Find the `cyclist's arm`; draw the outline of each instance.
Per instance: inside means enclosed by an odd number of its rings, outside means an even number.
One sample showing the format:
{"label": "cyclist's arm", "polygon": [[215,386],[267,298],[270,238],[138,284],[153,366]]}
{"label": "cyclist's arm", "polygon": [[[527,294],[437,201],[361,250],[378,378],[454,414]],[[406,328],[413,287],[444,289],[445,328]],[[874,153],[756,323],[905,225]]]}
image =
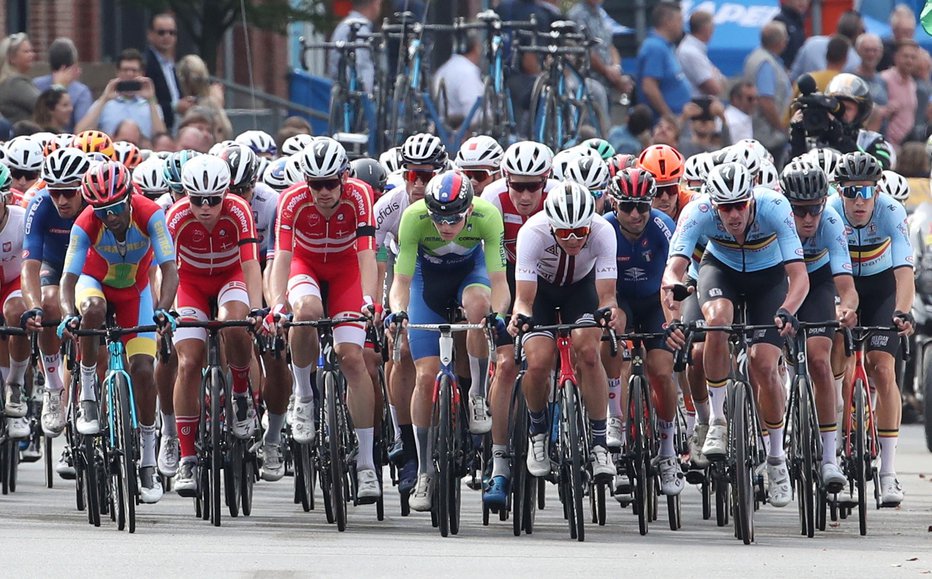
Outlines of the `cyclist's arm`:
{"label": "cyclist's arm", "polygon": [[378,294],[377,277],[378,279],[378,267],[376,261],[374,249],[365,249],[357,252],[358,264],[360,271],[361,288],[363,295],[372,298],[374,302]]}
{"label": "cyclist's arm", "polygon": [[855,287],[852,275],[848,274],[834,276],[834,283],[840,299],[838,309],[856,311],[859,305],[859,297]]}
{"label": "cyclist's arm", "polygon": [[514,313],[524,315],[530,317],[533,311],[533,303],[536,296],[537,286],[537,281],[516,281],[516,297],[514,307]]}
{"label": "cyclist's arm", "polygon": [[915,282],[912,267],[895,267],[894,272],[896,283],[896,302],[895,310],[902,312],[910,312],[915,295]]}
{"label": "cyclist's arm", "polygon": [[609,308],[607,307],[617,308],[616,279],[595,279],[595,286],[598,297],[599,308]]}
{"label": "cyclist's arm", "polygon": [[270,307],[283,306],[287,305],[286,293],[292,258],[292,251],[283,249],[277,249],[275,258],[272,263],[271,270],[269,277],[269,288],[268,303]]}
{"label": "cyclist's arm", "polygon": [[491,303],[493,311],[499,313],[507,312],[511,300],[510,291],[508,286],[506,273],[504,271],[500,272],[492,272],[488,273],[491,284]]}
{"label": "cyclist's arm", "polygon": [[689,259],[680,255],[671,255],[668,260],[662,277],[661,288],[661,302],[664,312],[665,318],[667,322],[679,317],[679,304],[673,300],[672,287],[681,283],[685,275],[690,262]]}
{"label": "cyclist's arm", "polygon": [[809,278],[804,261],[794,261],[784,264],[788,279],[789,285],[786,296],[781,307],[795,314],[807,295],[809,290]]}
{"label": "cyclist's arm", "polygon": [[75,290],[78,277],[76,274],[65,272],[61,280],[60,291],[60,303],[63,317],[77,314],[77,309],[75,305]]}
{"label": "cyclist's arm", "polygon": [[410,288],[412,280],[412,276],[395,272],[390,292],[389,300],[391,311],[396,312],[407,311],[410,299]]}
{"label": "cyclist's arm", "polygon": [[78,313],[75,304],[75,287],[84,265],[90,244],[90,239],[83,227],[80,216],[78,220],[72,227],[68,249],[66,253],[62,278],[60,288],[60,303],[63,315],[72,315]]}
{"label": "cyclist's arm", "polygon": [[257,309],[262,307],[262,276],[258,260],[253,259],[247,261],[242,264],[242,268],[246,285],[250,308]]}
{"label": "cyclist's arm", "polygon": [[23,262],[21,277],[21,285],[23,297],[26,303],[27,309],[39,308],[42,306],[40,273],[41,267],[41,262],[33,259],[28,259]]}
{"label": "cyclist's arm", "polygon": [[38,209],[48,202],[48,198],[34,197],[29,203],[24,224],[23,257],[24,257],[21,278],[22,293],[28,309],[41,308],[41,286],[40,275],[41,265],[44,255],[44,233],[46,229],[44,217],[45,212]]}
{"label": "cyclist's arm", "polygon": [[177,266],[174,260],[164,262],[159,265],[159,269],[161,274],[161,281],[158,293],[159,298],[155,309],[161,309],[168,310],[172,308],[177,292],[179,281]]}

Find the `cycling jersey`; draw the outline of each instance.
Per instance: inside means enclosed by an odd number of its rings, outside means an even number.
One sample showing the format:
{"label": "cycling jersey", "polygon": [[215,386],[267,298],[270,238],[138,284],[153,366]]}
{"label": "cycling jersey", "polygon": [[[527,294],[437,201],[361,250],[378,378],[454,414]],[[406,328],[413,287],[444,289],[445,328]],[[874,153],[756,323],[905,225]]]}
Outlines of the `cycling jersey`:
{"label": "cycling jersey", "polygon": [[43,179],[39,179],[16,199],[14,199],[12,204],[20,206],[24,208],[28,207],[33,198],[42,193],[47,191],[47,187],[46,183]]}
{"label": "cycling jersey", "polygon": [[410,204],[410,198],[405,187],[401,186],[386,193],[376,202],[374,209],[376,230],[375,237],[376,247],[387,249],[390,255],[398,256],[397,236],[402,214]]}
{"label": "cycling jersey", "polygon": [[647,225],[637,240],[631,242],[621,231],[617,217],[614,213],[607,216],[606,220],[615,232],[617,247],[617,261],[618,277],[616,289],[618,295],[630,299],[658,296],[674,226],[674,222],[663,212],[653,209],[650,213]]}
{"label": "cycling jersey", "polygon": [[843,198],[839,195],[830,197],[826,206],[833,208],[841,218],[847,237],[847,243],[854,277],[872,276],[887,270],[902,267],[913,267],[913,257],[905,209],[901,204],[888,195],[882,193],[875,195],[875,203],[873,212],[868,223],[860,227],[853,227],[844,211]]}
{"label": "cycling jersey", "polygon": [[[491,183],[483,190],[481,198],[491,203],[501,213],[504,224],[504,242],[507,259],[509,264],[516,264],[516,247],[518,232],[530,216],[519,214],[508,192],[507,179],[501,178]],[[532,214],[536,214],[542,210],[544,200],[552,188],[560,184],[558,180],[548,179],[541,197],[539,206],[535,208]]]}
{"label": "cycling jersey", "polygon": [[852,274],[852,268],[847,246],[847,238],[842,220],[836,211],[830,207],[826,206],[821,217],[819,226],[814,236],[806,239],[801,239],[807,271],[811,274],[826,265],[830,265],[832,275]]}
{"label": "cycling jersey", "polygon": [[224,198],[219,219],[212,229],[208,230],[195,216],[191,209],[190,198],[186,197],[171,207],[166,217],[168,230],[175,242],[179,275],[194,275],[202,277],[219,276],[235,271],[242,271],[242,263],[258,259],[256,231],[250,206],[246,201],[236,195],[228,195]]}
{"label": "cycling jersey", "polygon": [[258,248],[260,261],[264,261],[274,250],[274,231],[279,195],[275,190],[261,182],[257,182],[250,202],[251,210],[258,241]]}
{"label": "cycling jersey", "polygon": [[117,288],[135,287],[141,291],[148,286],[148,271],[154,257],[156,265],[175,260],[174,246],[166,225],[164,212],[152,201],[139,194],[131,194],[131,216],[124,243],[117,241],[113,234],[95,214],[91,206],[86,207],[76,220],[73,226],[65,259],[64,272],[79,276],[83,273],[99,281],[102,285]]}
{"label": "cycling jersey", "polygon": [[424,201],[420,199],[404,211],[399,228],[399,254],[394,270],[395,274],[413,276],[418,262],[432,268],[461,269],[463,264],[472,262],[478,252],[482,252],[482,244],[485,244],[484,259],[486,268],[489,273],[505,271],[505,258],[503,246],[503,223],[497,210],[488,202],[480,198],[474,198],[471,212],[463,229],[457,237],[451,241],[441,239],[431,219]]}
{"label": "cycling jersey", "polygon": [[14,282],[18,282],[21,275],[23,255],[23,226],[26,212],[22,207],[10,205],[6,207],[7,215],[6,222],[0,233],[0,277],[0,284],[5,290]]}
{"label": "cycling jersey", "polygon": [[[76,220],[62,218],[47,191],[43,191],[31,200],[25,212],[23,251],[23,260],[34,260],[48,264],[52,269],[61,270],[64,263],[72,226]],[[57,285],[57,279],[53,285]]]}
{"label": "cycling jersey", "polygon": [[691,202],[684,210],[671,242],[671,255],[690,259],[702,235],[708,236],[709,240],[706,251],[727,267],[742,272],[754,272],[803,259],[803,252],[790,206],[785,197],[769,189],[758,187],[753,192],[754,202],[743,244],[739,244],[733,236],[726,231],[717,211],[712,204],[708,195],[704,195]]}
{"label": "cycling jersey", "polygon": [[163,211],[167,213],[168,211],[175,202],[174,198],[171,192],[168,192],[163,194],[154,201]]}
{"label": "cycling jersey", "polygon": [[674,214],[671,218],[674,222],[679,222],[681,216],[686,206],[693,200],[700,196],[684,185],[679,185],[679,190],[677,194],[677,200]]}
{"label": "cycling jersey", "polygon": [[611,225],[599,215],[593,216],[588,239],[578,256],[568,256],[558,244],[552,232],[549,220],[545,213],[541,212],[531,217],[518,234],[517,247],[516,281],[531,281],[536,282],[540,279],[556,286],[566,286],[581,280],[594,270],[596,279],[617,279],[617,247],[615,234]]}

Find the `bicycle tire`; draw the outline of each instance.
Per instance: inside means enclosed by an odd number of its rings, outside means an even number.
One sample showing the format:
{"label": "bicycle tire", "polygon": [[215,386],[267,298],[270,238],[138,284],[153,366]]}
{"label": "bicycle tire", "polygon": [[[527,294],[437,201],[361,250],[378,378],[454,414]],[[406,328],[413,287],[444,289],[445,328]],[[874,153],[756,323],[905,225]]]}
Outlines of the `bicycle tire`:
{"label": "bicycle tire", "polygon": [[[85,497],[85,471],[83,465],[83,460],[76,455],[82,452],[76,446],[73,442],[74,438],[68,435],[68,443],[71,450],[71,456],[72,464],[75,470],[75,500],[76,510],[83,511],[87,508]],[[70,425],[67,427],[70,429]]]}
{"label": "bicycle tire", "polygon": [[818,436],[818,425],[813,423],[814,416],[810,385],[804,377],[799,377],[797,387],[797,397],[796,422],[794,430],[791,435],[795,442],[792,447],[797,460],[800,472],[797,478],[797,499],[800,517],[801,529],[801,534],[810,538],[814,537],[815,527],[815,487],[817,479],[815,474],[814,437]]}
{"label": "bicycle tire", "polygon": [[210,445],[210,518],[212,525],[219,527],[221,523],[221,472],[224,460],[221,421],[224,414],[222,400],[226,390],[224,386],[224,378],[222,372],[219,368],[212,368],[208,370],[210,398],[210,413],[209,417]]}
{"label": "bicycle tire", "polygon": [[708,477],[710,472],[706,469],[706,474],[700,486],[702,509],[702,520],[708,520],[711,518],[712,510],[712,484]]}
{"label": "bicycle tire", "polygon": [[326,401],[327,415],[327,432],[330,456],[329,468],[330,484],[330,496],[331,506],[339,532],[345,531],[347,519],[346,505],[344,492],[345,488],[344,457],[342,451],[340,440],[345,428],[341,421],[336,380],[332,372],[325,372],[323,381]]}
{"label": "bicycle tire", "polygon": [[520,536],[525,529],[525,509],[530,506],[527,502],[531,484],[535,484],[533,478],[527,470],[526,461],[528,450],[528,421],[526,400],[520,385],[523,375],[518,377],[512,396],[511,409],[512,424],[511,433],[511,469],[512,473],[511,486],[511,506],[512,528],[514,536]]}
{"label": "bicycle tire", "polygon": [[866,492],[867,472],[871,464],[871,458],[867,446],[867,429],[865,395],[866,385],[859,379],[855,381],[854,396],[855,447],[855,482],[858,493],[858,507],[859,533],[864,537],[867,533],[867,499]]}
{"label": "bicycle tire", "polygon": [[737,381],[734,390],[735,397],[734,414],[732,418],[733,429],[734,457],[733,463],[734,467],[735,491],[733,492],[735,525],[738,537],[745,544],[750,544],[754,539],[753,515],[754,509],[754,484],[752,479],[754,475],[751,451],[752,444],[748,439],[758,434],[754,432],[753,403],[749,398],[748,385]]}
{"label": "bicycle tire", "polygon": [[927,418],[924,421],[924,432],[927,449],[932,452],[932,418],[932,348],[928,346],[922,348],[920,356],[921,370],[921,380],[917,388],[923,393],[924,415]]}
{"label": "bicycle tire", "polygon": [[52,440],[50,437],[42,435],[44,467],[46,482],[46,488],[54,488],[54,472],[52,456]]}
{"label": "bicycle tire", "polygon": [[564,413],[565,437],[561,444],[563,448],[564,469],[568,470],[568,494],[565,498],[570,512],[569,520],[571,536],[581,542],[585,541],[585,514],[583,510],[583,482],[582,471],[584,467],[580,445],[584,443],[583,437],[585,430],[580,420],[581,412],[579,404],[577,389],[572,382],[566,381],[561,389],[563,400],[561,407]]}
{"label": "bicycle tire", "polygon": [[246,454],[243,464],[240,486],[241,490],[240,501],[241,499],[241,511],[244,516],[250,516],[253,504],[253,494],[254,484],[256,477],[256,459],[254,454],[248,452],[248,448],[245,448]]}
{"label": "bicycle tire", "polygon": [[118,458],[121,471],[121,481],[122,487],[120,491],[125,499],[126,517],[130,533],[135,533],[136,517],[135,509],[138,497],[138,477],[136,459],[136,432],[133,427],[131,401],[131,386],[125,375],[117,373],[114,377],[114,384],[117,394],[118,409],[119,447]]}
{"label": "bicycle tire", "polygon": [[18,443],[12,439],[5,439],[0,444],[0,477],[2,477],[2,494],[5,495],[15,491],[15,482],[12,481],[13,463],[13,458],[14,454],[18,454]]}
{"label": "bicycle tire", "polygon": [[442,537],[447,537],[450,531],[453,477],[453,455],[454,449],[453,436],[453,416],[451,411],[453,402],[452,384],[448,376],[443,375],[440,379],[439,389],[440,395],[436,414],[438,418],[436,433],[437,439],[436,450],[438,473],[437,497],[438,501],[437,507],[440,533]]}
{"label": "bicycle tire", "polygon": [[681,507],[679,494],[675,496],[667,496],[668,516],[669,525],[672,531],[678,531],[681,527]]}
{"label": "bicycle tire", "polygon": [[[326,519],[329,524],[333,524],[336,520],[331,500],[330,463],[331,459],[329,443],[329,437],[325,435],[327,427],[327,414],[326,409],[322,403],[317,411],[319,428],[315,438],[316,450],[315,456],[317,469],[323,501]],[[321,389],[323,386],[323,382],[319,378],[318,383]]]}
{"label": "bicycle tire", "polygon": [[314,459],[311,454],[311,448],[310,444],[302,444],[291,441],[295,448],[294,454],[295,468],[295,483],[298,487],[299,499],[303,509],[306,513],[314,509],[314,495],[315,479]]}
{"label": "bicycle tire", "polygon": [[648,533],[650,508],[649,497],[648,473],[649,463],[647,437],[647,427],[645,423],[645,407],[643,378],[639,376],[633,376],[629,383],[629,436],[632,443],[634,485],[633,483],[634,499],[634,508],[638,518],[638,526],[640,535],[644,536]]}
{"label": "bicycle tire", "polygon": [[729,521],[730,512],[729,483],[728,476],[725,470],[725,462],[719,461],[710,466],[710,473],[712,480],[712,491],[715,496],[716,523],[718,527],[723,527],[727,525]]}
{"label": "bicycle tire", "polygon": [[[242,490],[243,452],[244,452],[243,445],[240,440],[233,440],[229,450],[228,456],[224,464],[223,474],[224,484],[224,496],[230,515],[235,518],[239,516],[240,497]],[[228,406],[227,411],[231,410]]]}
{"label": "bicycle tire", "polygon": [[84,471],[86,479],[85,484],[86,501],[89,523],[96,527],[100,527],[100,516],[101,512],[100,493],[98,478],[99,474],[97,466],[95,444],[95,437],[82,435],[83,449]]}
{"label": "bicycle tire", "polygon": [[[407,126],[408,112],[412,104],[411,99],[409,95],[407,75],[399,74],[396,78],[393,94],[391,110],[390,135],[390,142],[392,146],[400,146],[411,131],[409,126]],[[402,92],[399,99],[398,91]]]}

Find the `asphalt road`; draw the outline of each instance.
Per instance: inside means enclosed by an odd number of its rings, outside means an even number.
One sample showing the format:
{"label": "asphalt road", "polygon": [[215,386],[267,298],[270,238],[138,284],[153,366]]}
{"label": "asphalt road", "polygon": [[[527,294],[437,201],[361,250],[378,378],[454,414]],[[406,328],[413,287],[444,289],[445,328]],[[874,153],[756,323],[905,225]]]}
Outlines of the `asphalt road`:
{"label": "asphalt road", "polygon": [[168,493],[159,504],[139,506],[137,534],[120,533],[108,519],[98,529],[87,525],[85,514],[75,511],[73,484],[56,478],[54,489],[45,489],[42,462],[21,466],[17,493],[0,497],[0,577],[246,577],[320,576],[325,577],[458,577],[567,576],[716,577],[744,575],[795,577],[912,577],[932,574],[932,455],[925,448],[920,425],[902,429],[897,468],[907,496],[900,509],[869,510],[869,535],[859,536],[856,518],[837,522],[811,540],[799,536],[795,503],[781,510],[766,506],[756,513],[756,544],[745,546],[734,539],[731,526],[722,528],[701,519],[700,496],[693,486],[683,494],[683,529],[673,532],[666,526],[664,506],[647,536],[639,536],[635,516],[611,502],[606,527],[587,525],[585,544],[570,540],[553,487],[548,490],[548,507],[538,513],[533,536],[513,537],[510,524],[493,519],[489,527],[482,527],[479,494],[464,488],[462,527],[459,536],[443,539],[424,513],[401,518],[395,489],[388,489],[385,521],[377,522],[374,506],[351,508],[346,533],[326,523],[320,501],[317,510],[306,514],[292,500],[292,479],[256,484],[253,515],[235,519],[225,516],[219,529],[195,518],[192,501]]}

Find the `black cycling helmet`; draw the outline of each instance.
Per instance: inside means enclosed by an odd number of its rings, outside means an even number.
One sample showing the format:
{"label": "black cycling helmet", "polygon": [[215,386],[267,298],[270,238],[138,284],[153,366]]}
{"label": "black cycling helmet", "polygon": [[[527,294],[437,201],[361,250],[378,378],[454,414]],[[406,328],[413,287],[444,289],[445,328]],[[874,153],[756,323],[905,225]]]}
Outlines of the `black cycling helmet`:
{"label": "black cycling helmet", "polygon": [[815,165],[801,160],[797,160],[790,163],[784,168],[780,178],[782,193],[791,201],[815,201],[824,199],[828,194],[828,178],[822,169]]}
{"label": "black cycling helmet", "polygon": [[474,196],[474,191],[471,181],[462,173],[455,171],[447,171],[431,179],[426,188],[424,199],[430,215],[451,216],[464,213],[472,204]]}
{"label": "black cycling helmet", "polygon": [[375,160],[370,158],[361,158],[355,160],[350,163],[350,175],[367,183],[372,187],[377,197],[383,193],[385,186],[387,182],[388,174],[382,164]]}
{"label": "black cycling helmet", "polygon": [[219,153],[219,157],[227,162],[230,169],[231,177],[230,188],[235,189],[254,186],[257,180],[259,166],[258,157],[249,146],[242,144],[234,144],[223,148]]}
{"label": "black cycling helmet", "polygon": [[835,171],[835,181],[840,183],[847,182],[854,182],[863,181],[876,182],[881,178],[883,169],[879,161],[870,154],[858,151],[855,151],[842,156]]}
{"label": "black cycling helmet", "polygon": [[[825,94],[839,100],[846,100],[856,103],[858,111],[854,119],[845,125],[859,128],[871,113],[873,106],[873,101],[868,84],[861,78],[851,73],[842,73],[833,78],[826,89]],[[843,119],[838,120],[844,123]]]}

